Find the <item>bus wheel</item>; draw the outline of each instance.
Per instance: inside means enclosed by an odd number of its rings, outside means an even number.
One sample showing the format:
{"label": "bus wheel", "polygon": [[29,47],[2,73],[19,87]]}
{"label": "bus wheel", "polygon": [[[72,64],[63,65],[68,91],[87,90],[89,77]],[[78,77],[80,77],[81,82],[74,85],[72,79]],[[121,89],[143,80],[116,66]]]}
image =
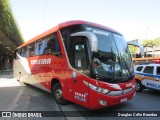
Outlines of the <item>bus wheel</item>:
{"label": "bus wheel", "polygon": [[67,103],[67,102],[63,97],[62,88],[60,83],[56,83],[53,87],[52,85],[52,94],[56,102],[57,103],[62,105],[66,105]]}
{"label": "bus wheel", "polygon": [[143,90],[143,86],[139,80],[136,80],[136,91],[138,92],[142,92]]}

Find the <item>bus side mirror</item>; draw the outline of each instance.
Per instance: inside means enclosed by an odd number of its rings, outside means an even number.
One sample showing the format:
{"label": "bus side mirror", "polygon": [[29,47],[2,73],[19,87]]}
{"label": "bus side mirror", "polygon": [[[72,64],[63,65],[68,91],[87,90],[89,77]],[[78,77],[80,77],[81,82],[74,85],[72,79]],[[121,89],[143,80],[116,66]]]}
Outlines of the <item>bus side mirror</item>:
{"label": "bus side mirror", "polygon": [[82,37],[87,37],[88,41],[89,40],[92,53],[93,52],[98,52],[98,41],[96,35],[91,32],[85,31],[83,32],[77,32],[70,35],[73,37],[79,37],[84,36]]}
{"label": "bus side mirror", "polygon": [[132,45],[136,46],[140,48],[141,56],[144,57],[144,49],[143,45],[142,45],[135,41],[131,41],[127,42],[128,45]]}

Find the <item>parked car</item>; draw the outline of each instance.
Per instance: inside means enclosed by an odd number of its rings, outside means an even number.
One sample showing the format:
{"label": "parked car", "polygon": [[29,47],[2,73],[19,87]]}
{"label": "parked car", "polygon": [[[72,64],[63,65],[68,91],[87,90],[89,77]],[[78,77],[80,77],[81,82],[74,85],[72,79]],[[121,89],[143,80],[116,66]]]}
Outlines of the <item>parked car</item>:
{"label": "parked car", "polygon": [[143,91],[143,89],[147,88],[151,89],[160,90],[160,64],[145,64],[143,65],[138,65],[134,66],[135,77],[136,81],[136,91],[139,92]]}

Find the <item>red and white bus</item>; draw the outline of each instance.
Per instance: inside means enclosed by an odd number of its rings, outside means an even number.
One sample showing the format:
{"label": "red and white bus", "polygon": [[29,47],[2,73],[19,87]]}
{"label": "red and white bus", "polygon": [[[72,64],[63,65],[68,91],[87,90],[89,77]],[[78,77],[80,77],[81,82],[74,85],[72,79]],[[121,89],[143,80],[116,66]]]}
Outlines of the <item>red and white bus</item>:
{"label": "red and white bus", "polygon": [[89,22],[76,20],[78,21],[71,21],[60,24],[44,33],[32,39],[18,47],[15,53],[14,66],[14,74],[15,78],[21,82],[27,83],[46,91],[51,93],[58,104],[65,104],[69,101],[73,102],[91,109],[99,109],[118,104],[132,99],[135,93],[135,85],[134,72],[132,64],[132,60],[129,49],[128,50],[128,45],[121,33],[118,32],[110,28],[97,24]]}

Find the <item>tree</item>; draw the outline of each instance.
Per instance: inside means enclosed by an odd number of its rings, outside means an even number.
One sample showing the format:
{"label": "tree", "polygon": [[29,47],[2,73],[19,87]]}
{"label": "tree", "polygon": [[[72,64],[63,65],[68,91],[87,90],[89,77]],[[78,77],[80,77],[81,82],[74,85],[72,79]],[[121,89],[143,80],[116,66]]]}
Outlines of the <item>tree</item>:
{"label": "tree", "polygon": [[152,47],[153,53],[153,57],[154,55],[154,51],[155,47],[156,47],[160,46],[160,38],[156,38],[158,39],[150,40],[145,40],[143,43],[144,48],[150,47],[151,49]]}
{"label": "tree", "polygon": [[160,47],[160,38],[158,38],[154,39],[154,40],[158,47],[159,45]]}
{"label": "tree", "polygon": [[152,47],[157,46],[155,41],[153,40],[146,40],[142,43],[144,47],[149,47],[154,48]]}
{"label": "tree", "polygon": [[[11,9],[10,8],[9,0],[0,0],[0,37],[2,36],[1,32],[3,32],[3,34],[10,39],[12,39],[17,46],[18,46],[24,42],[23,38],[22,37],[16,22],[13,14],[12,13]],[[19,42],[21,43],[18,43]]]}
{"label": "tree", "polygon": [[133,58],[137,50],[137,47],[133,46],[134,45],[129,45],[129,49],[131,53],[131,54]]}

